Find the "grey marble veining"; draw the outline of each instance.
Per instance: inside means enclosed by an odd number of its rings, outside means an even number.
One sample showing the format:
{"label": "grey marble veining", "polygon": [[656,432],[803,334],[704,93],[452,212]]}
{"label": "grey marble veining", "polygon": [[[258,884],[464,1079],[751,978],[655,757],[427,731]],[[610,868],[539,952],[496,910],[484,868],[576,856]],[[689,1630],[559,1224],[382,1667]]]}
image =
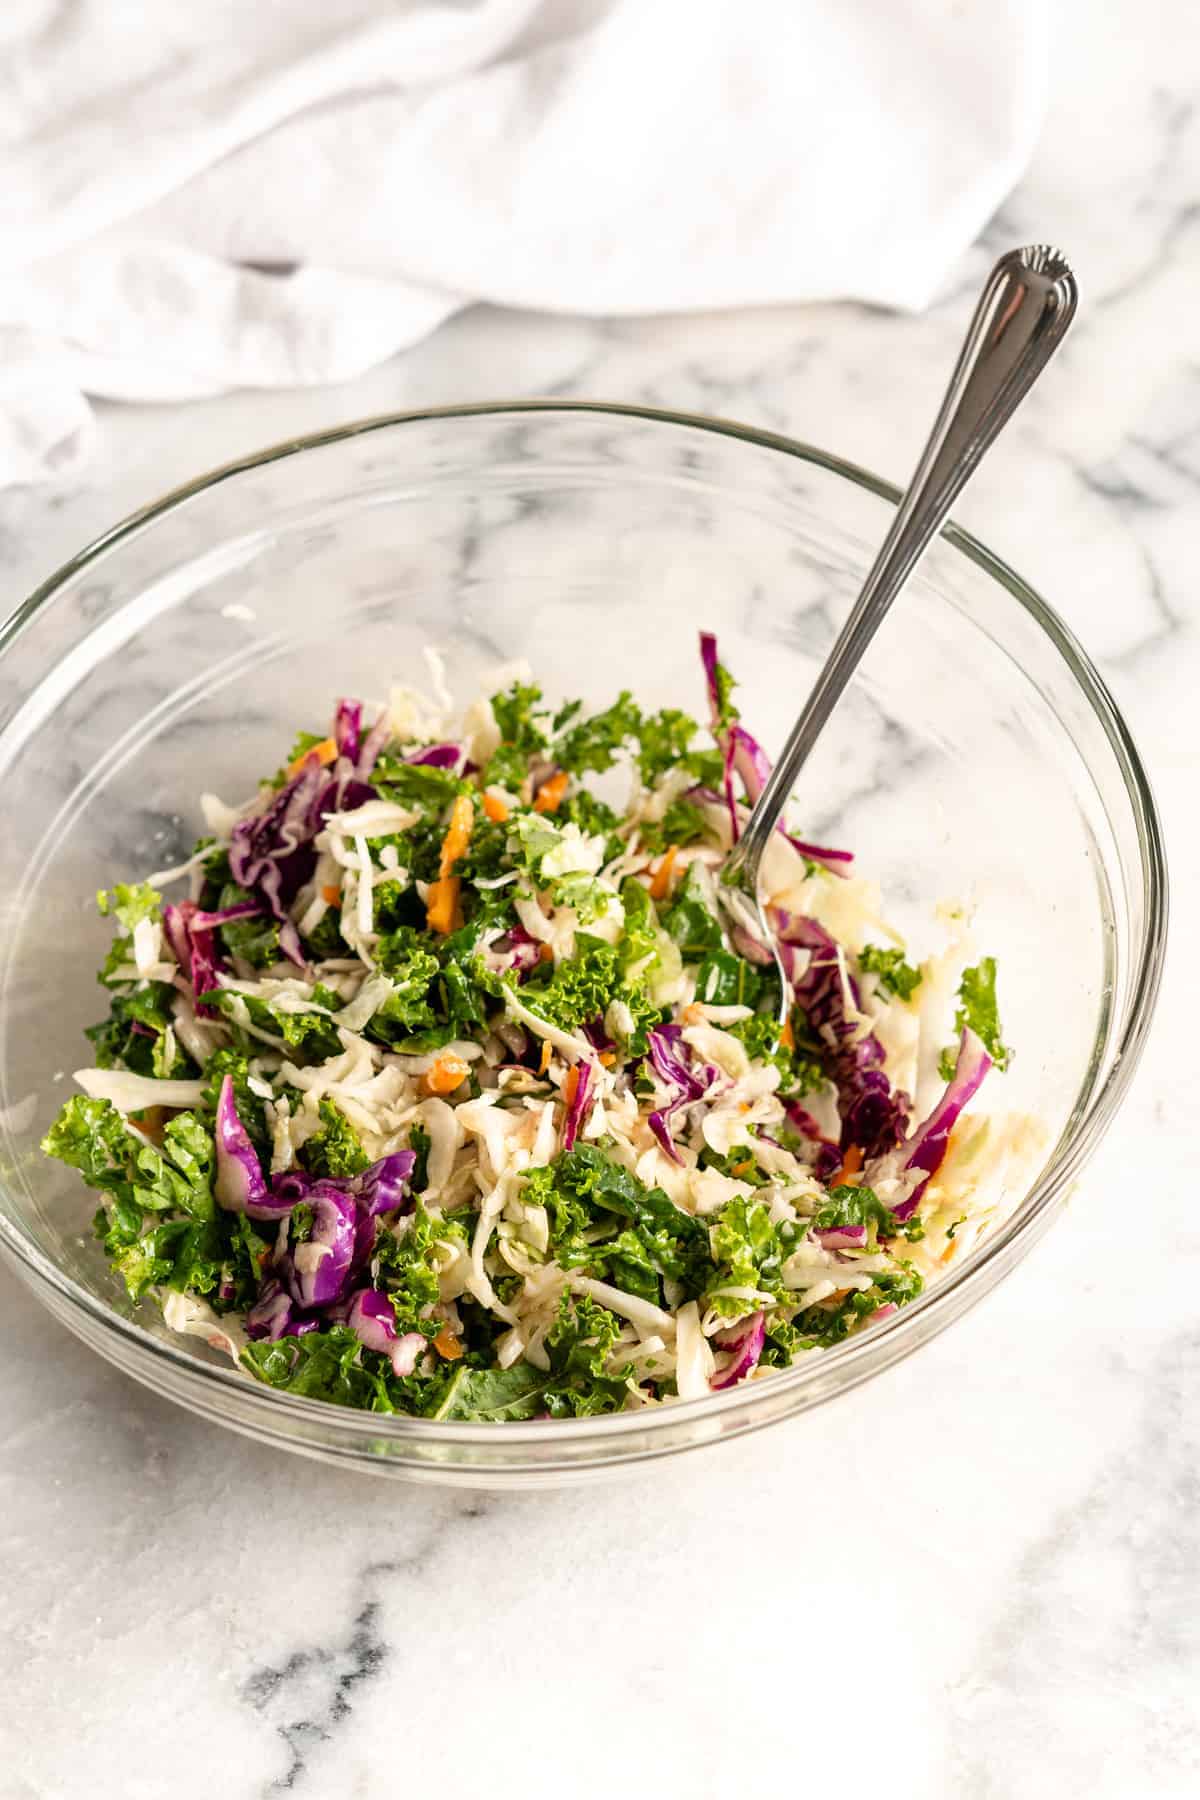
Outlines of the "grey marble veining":
{"label": "grey marble veining", "polygon": [[985,1305],[897,1370],[795,1425],[601,1489],[487,1500],[377,1484],[246,1444],[146,1394],[64,1334],[7,1273],[0,1273],[0,1333],[8,1378],[0,1408],[0,1553],[7,1629],[0,1636],[0,1795],[18,1800],[226,1800],[338,1800],[412,1788],[495,1796],[742,1793],[766,1785],[912,1800],[1182,1800],[1200,1790],[1199,1233],[1194,1189],[1197,833],[1197,547],[1200,515],[1200,35],[1184,0],[1118,0],[1103,18],[1079,4],[1066,8],[1051,119],[1032,169],[940,304],[916,321],[841,307],[616,324],[472,312],[412,354],[337,392],[237,396],[180,409],[107,409],[101,457],[69,488],[0,495],[0,593],[13,602],[90,536],[164,488],[247,448],[358,414],[495,394],[594,395],[724,413],[797,434],[902,480],[946,371],[976,279],[998,246],[1027,237],[1056,237],[1078,258],[1085,308],[1067,350],[962,508],[962,519],[1049,597],[1097,657],[1141,743],[1165,814],[1174,881],[1176,939],[1156,1035],[1126,1109],[1057,1228]]}

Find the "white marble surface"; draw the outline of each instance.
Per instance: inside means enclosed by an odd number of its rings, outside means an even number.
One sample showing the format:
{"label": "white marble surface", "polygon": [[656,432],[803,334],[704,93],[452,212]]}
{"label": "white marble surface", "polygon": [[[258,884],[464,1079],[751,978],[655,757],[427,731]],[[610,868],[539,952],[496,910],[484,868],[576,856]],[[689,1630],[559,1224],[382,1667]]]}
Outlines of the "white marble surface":
{"label": "white marble surface", "polygon": [[[1056,103],[1034,166],[977,255],[1028,237],[1059,239],[1076,255],[1085,304],[1072,344],[959,514],[1053,600],[1099,659],[1138,736],[1163,804],[1173,867],[1176,947],[1156,1033],[1132,1097],[1063,1222],[988,1302],[914,1359],[821,1414],[614,1487],[492,1500],[371,1482],[256,1449],[149,1396],[63,1334],[7,1273],[0,1273],[0,1325],[7,1375],[0,1406],[0,1553],[7,1629],[0,1636],[0,1795],[244,1800],[287,1792],[327,1800],[417,1788],[453,1794],[727,1794],[759,1786],[920,1800],[1126,1800],[1200,1792],[1200,1519],[1195,1476],[1200,1445],[1200,1227],[1188,1160],[1195,1146],[1195,692],[1200,679],[1193,572],[1200,499],[1200,39],[1186,0],[1122,0],[1063,29]],[[179,409],[108,409],[100,461],[70,489],[0,496],[2,598],[14,600],[81,542],[167,485],[256,444],[368,411],[499,394],[585,394],[717,411],[793,432],[903,477],[952,354],[977,269],[940,306],[915,322],[839,307],[613,325],[474,312],[407,357],[340,391],[233,398]]]}

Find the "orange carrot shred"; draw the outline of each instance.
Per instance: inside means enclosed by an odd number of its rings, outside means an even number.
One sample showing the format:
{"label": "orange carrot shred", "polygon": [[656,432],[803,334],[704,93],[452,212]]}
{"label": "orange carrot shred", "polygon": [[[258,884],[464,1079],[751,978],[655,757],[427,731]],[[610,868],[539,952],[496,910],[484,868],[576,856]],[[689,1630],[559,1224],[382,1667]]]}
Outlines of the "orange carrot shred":
{"label": "orange carrot shred", "polygon": [[552,813],[557,811],[566,793],[569,777],[566,771],[560,770],[545,781],[538,791],[533,801],[533,809],[540,813]]}
{"label": "orange carrot shred", "polygon": [[613,1052],[609,1051],[603,1051],[598,1054],[598,1059],[602,1066],[609,1068],[615,1066],[615,1056]]}
{"label": "orange carrot shred", "polygon": [[298,775],[304,768],[310,758],[316,758],[318,765],[324,766],[334,761],[338,754],[336,742],[332,737],[327,737],[297,756],[288,766],[287,772],[290,778]]}
{"label": "orange carrot shred", "polygon": [[655,900],[661,900],[669,894],[671,888],[672,876],[677,856],[677,846],[671,845],[662,858],[651,880],[649,888],[650,897]]}
{"label": "orange carrot shred", "polygon": [[544,942],[539,946],[538,957],[540,962],[547,963],[554,961],[554,952],[550,944]]}
{"label": "orange carrot shred", "polygon": [[422,1078],[421,1085],[428,1094],[443,1096],[453,1092],[469,1075],[469,1065],[460,1057],[451,1053],[444,1053],[438,1057]]}
{"label": "orange carrot shred", "polygon": [[563,1085],[562,1093],[565,1104],[569,1108],[575,1098],[578,1089],[579,1079],[579,1071],[578,1066],[571,1066]]}
{"label": "orange carrot shred", "polygon": [[462,925],[462,916],[459,902],[461,887],[460,878],[448,875],[429,885],[426,900],[426,917],[429,928],[447,936]]}
{"label": "orange carrot shred", "polygon": [[330,907],[340,907],[341,901],[341,895],[339,887],[326,885],[321,887],[321,896]]}
{"label": "orange carrot shred", "polygon": [[454,1361],[460,1359],[464,1353],[461,1343],[451,1330],[448,1323],[444,1323],[432,1341],[433,1348],[446,1360]]}
{"label": "orange carrot shred", "polygon": [[163,1140],[167,1121],[171,1115],[163,1106],[154,1105],[145,1108],[136,1118],[136,1122],[144,1135],[156,1144],[161,1144]]}
{"label": "orange carrot shred", "polygon": [[831,1189],[843,1184],[851,1177],[861,1170],[863,1162],[863,1154],[859,1145],[851,1145],[846,1151],[840,1166],[829,1179],[828,1185]]}
{"label": "orange carrot shred", "polygon": [[539,1068],[539,1074],[544,1075],[548,1070],[552,1055],[552,1046],[548,1040],[543,1040]]}
{"label": "orange carrot shred", "polygon": [[474,818],[472,803],[467,795],[458,795],[453,803],[449,824],[442,843],[439,874],[443,878],[450,874],[454,866],[465,854],[469,844]]}
{"label": "orange carrot shred", "polygon": [[505,801],[495,794],[490,792],[485,792],[482,796],[481,804],[484,812],[488,819],[501,824],[509,819],[509,809]]}
{"label": "orange carrot shred", "polygon": [[792,1052],[795,1048],[795,1039],[790,1015],[785,1021],[780,1034],[780,1045]]}

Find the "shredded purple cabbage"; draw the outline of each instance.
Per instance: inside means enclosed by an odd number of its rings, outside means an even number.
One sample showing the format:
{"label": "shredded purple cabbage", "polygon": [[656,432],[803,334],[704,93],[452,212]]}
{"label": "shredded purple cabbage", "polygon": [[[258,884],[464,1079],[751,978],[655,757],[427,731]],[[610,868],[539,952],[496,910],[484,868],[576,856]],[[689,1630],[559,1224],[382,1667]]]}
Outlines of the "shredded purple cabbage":
{"label": "shredded purple cabbage", "polygon": [[379,756],[387,744],[391,735],[391,723],[388,709],[384,708],[361,746],[353,771],[360,779],[365,781],[372,771]]}
{"label": "shredded purple cabbage", "polygon": [[666,1155],[679,1164],[682,1160],[674,1140],[670,1120],[674,1113],[704,1096],[719,1079],[719,1071],[707,1064],[698,1071],[690,1063],[690,1052],[683,1043],[681,1026],[671,1023],[652,1028],[647,1037],[648,1054],[656,1074],[662,1083],[677,1090],[667,1105],[649,1114],[647,1123]]}
{"label": "shredded purple cabbage", "polygon": [[595,1065],[588,1061],[575,1065],[578,1071],[575,1089],[566,1110],[563,1138],[563,1149],[568,1152],[573,1148],[587,1113],[595,1075]]}
{"label": "shredded purple cabbage", "polygon": [[339,699],[336,709],[333,734],[339,757],[344,757],[351,763],[355,762],[359,753],[362,718],[362,703],[357,700]]}
{"label": "shredded purple cabbage", "polygon": [[[691,796],[725,803],[730,819],[731,842],[737,844],[741,830],[741,808],[735,793],[734,776],[740,778],[749,807],[756,803],[772,772],[772,763],[763,748],[748,730],[737,721],[723,729],[720,718],[719,659],[716,637],[711,633],[700,632],[700,652],[710,706],[711,729],[723,756],[723,796],[701,786],[691,790]],[[852,852],[826,849],[806,842],[789,834],[781,821],[777,828],[798,853],[829,868],[832,873],[844,875],[853,860]]]}
{"label": "shredded purple cabbage", "polygon": [[258,1297],[246,1314],[246,1335],[253,1340],[277,1341],[284,1336],[299,1336],[319,1328],[322,1322],[318,1317],[298,1314],[292,1297],[284,1291],[276,1279],[265,1282]]}
{"label": "shredded purple cabbage", "polygon": [[258,1155],[238,1113],[232,1078],[226,1073],[219,1091],[214,1130],[216,1161],[214,1192],[219,1205],[227,1211],[244,1213],[257,1220],[276,1220],[290,1210],[292,1200],[271,1191],[263,1175]]}
{"label": "shredded purple cabbage", "polygon": [[425,747],[409,755],[404,759],[410,764],[416,766],[428,766],[457,770],[464,760],[465,752],[461,744],[443,743]]}
{"label": "shredded purple cabbage", "polygon": [[176,905],[168,904],[163,906],[163,923],[168,942],[179,966],[191,983],[197,1016],[218,1017],[216,1009],[203,1000],[202,996],[218,988],[217,970],[221,962],[210,930],[196,921],[212,916],[203,914],[195,902],[186,899]]}
{"label": "shredded purple cabbage", "polygon": [[427,1339],[419,1332],[398,1334],[393,1303],[387,1295],[373,1288],[364,1288],[355,1292],[346,1304],[344,1322],[368,1349],[387,1356],[391,1361],[393,1373],[400,1378],[410,1375],[427,1347]]}
{"label": "shredded purple cabbage", "polygon": [[[883,1069],[884,1048],[873,1032],[863,1035],[847,1015],[846,986],[855,1009],[861,1000],[852,977],[843,982],[835,940],[816,921],[778,912],[780,948],[794,953],[783,958],[796,1000],[825,1051],[825,1064],[838,1092],[842,1125],[840,1146],[843,1151],[857,1144],[867,1159],[892,1149],[903,1137],[908,1125],[908,1100],[892,1087]],[[794,951],[803,949],[809,953],[806,964]]]}
{"label": "shredded purple cabbage", "polygon": [[824,1182],[840,1167],[844,1159],[838,1144],[824,1134],[814,1116],[796,1101],[784,1098],[783,1102],[789,1121],[802,1136],[818,1146],[814,1167],[817,1178]]}
{"label": "shredded purple cabbage", "polygon": [[710,1378],[710,1387],[715,1390],[723,1390],[746,1378],[758,1364],[765,1345],[766,1329],[765,1314],[760,1310],[730,1329],[718,1334],[715,1341],[718,1346],[731,1352],[730,1362]]}
{"label": "shredded purple cabbage", "polygon": [[215,911],[207,912],[198,910],[190,917],[189,926],[191,931],[213,931],[227,924],[259,916],[262,912],[262,908],[255,900],[247,900]]}
{"label": "shredded purple cabbage", "polygon": [[[289,905],[316,868],[316,854],[312,842],[331,813],[353,810],[378,796],[365,779],[391,732],[386,710],[353,760],[342,752],[330,770],[322,766],[314,755],[307,757],[299,772],[280,789],[261,813],[234,826],[228,857],[232,875],[280,925],[280,951],[300,968],[306,967],[300,936],[289,914]],[[334,727],[338,743],[358,742],[361,703],[341,701]]]}
{"label": "shredded purple cabbage", "polygon": [[901,1221],[908,1219],[915,1210],[929,1180],[941,1165],[945,1155],[951,1130],[963,1110],[978,1090],[992,1065],[992,1059],[975,1033],[966,1027],[962,1033],[953,1076],[937,1106],[927,1118],[900,1147],[905,1170],[924,1170],[924,1178],[909,1197],[894,1209],[895,1217]]}

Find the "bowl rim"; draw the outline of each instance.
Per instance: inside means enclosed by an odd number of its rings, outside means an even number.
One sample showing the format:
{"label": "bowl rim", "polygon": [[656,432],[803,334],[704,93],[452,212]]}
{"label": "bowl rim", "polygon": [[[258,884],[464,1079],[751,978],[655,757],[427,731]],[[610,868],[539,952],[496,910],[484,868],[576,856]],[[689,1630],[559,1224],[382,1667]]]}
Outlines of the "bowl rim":
{"label": "bowl rim", "polygon": [[[1169,904],[1166,859],[1160,817],[1144,764],[1111,691],[1068,626],[1030,585],[972,534],[950,521],[938,535],[1003,588],[1028,613],[1062,659],[1108,740],[1130,805],[1140,857],[1144,926],[1135,950],[1127,1016],[1109,1066],[1085,1113],[1056,1146],[1051,1160],[1020,1205],[970,1259],[873,1331],[859,1332],[808,1362],[773,1372],[768,1386],[776,1397],[791,1389],[799,1412],[813,1373],[839,1371],[838,1393],[899,1360],[951,1323],[989,1290],[1015,1260],[1014,1246],[1029,1247],[1051,1221],[1053,1209],[1100,1141],[1128,1091],[1151,1026],[1165,958]],[[237,1369],[207,1362],[153,1335],[75,1282],[0,1213],[0,1244],[35,1288],[42,1282],[140,1355],[235,1393],[281,1425],[286,1416],[326,1428],[343,1440],[341,1455],[353,1455],[355,1438],[400,1450],[404,1443],[547,1449],[557,1439],[603,1441],[617,1454],[589,1459],[589,1466],[654,1457],[685,1446],[647,1444],[618,1454],[619,1440],[672,1435],[672,1426],[745,1414],[734,1430],[755,1428],[754,1407],[767,1384],[752,1383],[658,1409],[583,1419],[517,1421],[496,1425],[361,1412],[254,1384]],[[0,658],[64,585],[106,553],[203,492],[250,471],[357,437],[426,422],[502,416],[598,414],[699,431],[787,455],[896,506],[903,490],[860,465],[801,440],[720,416],[600,400],[532,398],[441,405],[371,415],[318,431],[292,436],[224,463],[167,491],[104,531],[61,565],[0,622]],[[548,1456],[536,1466],[552,1477],[555,1463]],[[399,1460],[375,1453],[375,1467]],[[912,1329],[920,1317],[930,1322],[924,1333]]]}

